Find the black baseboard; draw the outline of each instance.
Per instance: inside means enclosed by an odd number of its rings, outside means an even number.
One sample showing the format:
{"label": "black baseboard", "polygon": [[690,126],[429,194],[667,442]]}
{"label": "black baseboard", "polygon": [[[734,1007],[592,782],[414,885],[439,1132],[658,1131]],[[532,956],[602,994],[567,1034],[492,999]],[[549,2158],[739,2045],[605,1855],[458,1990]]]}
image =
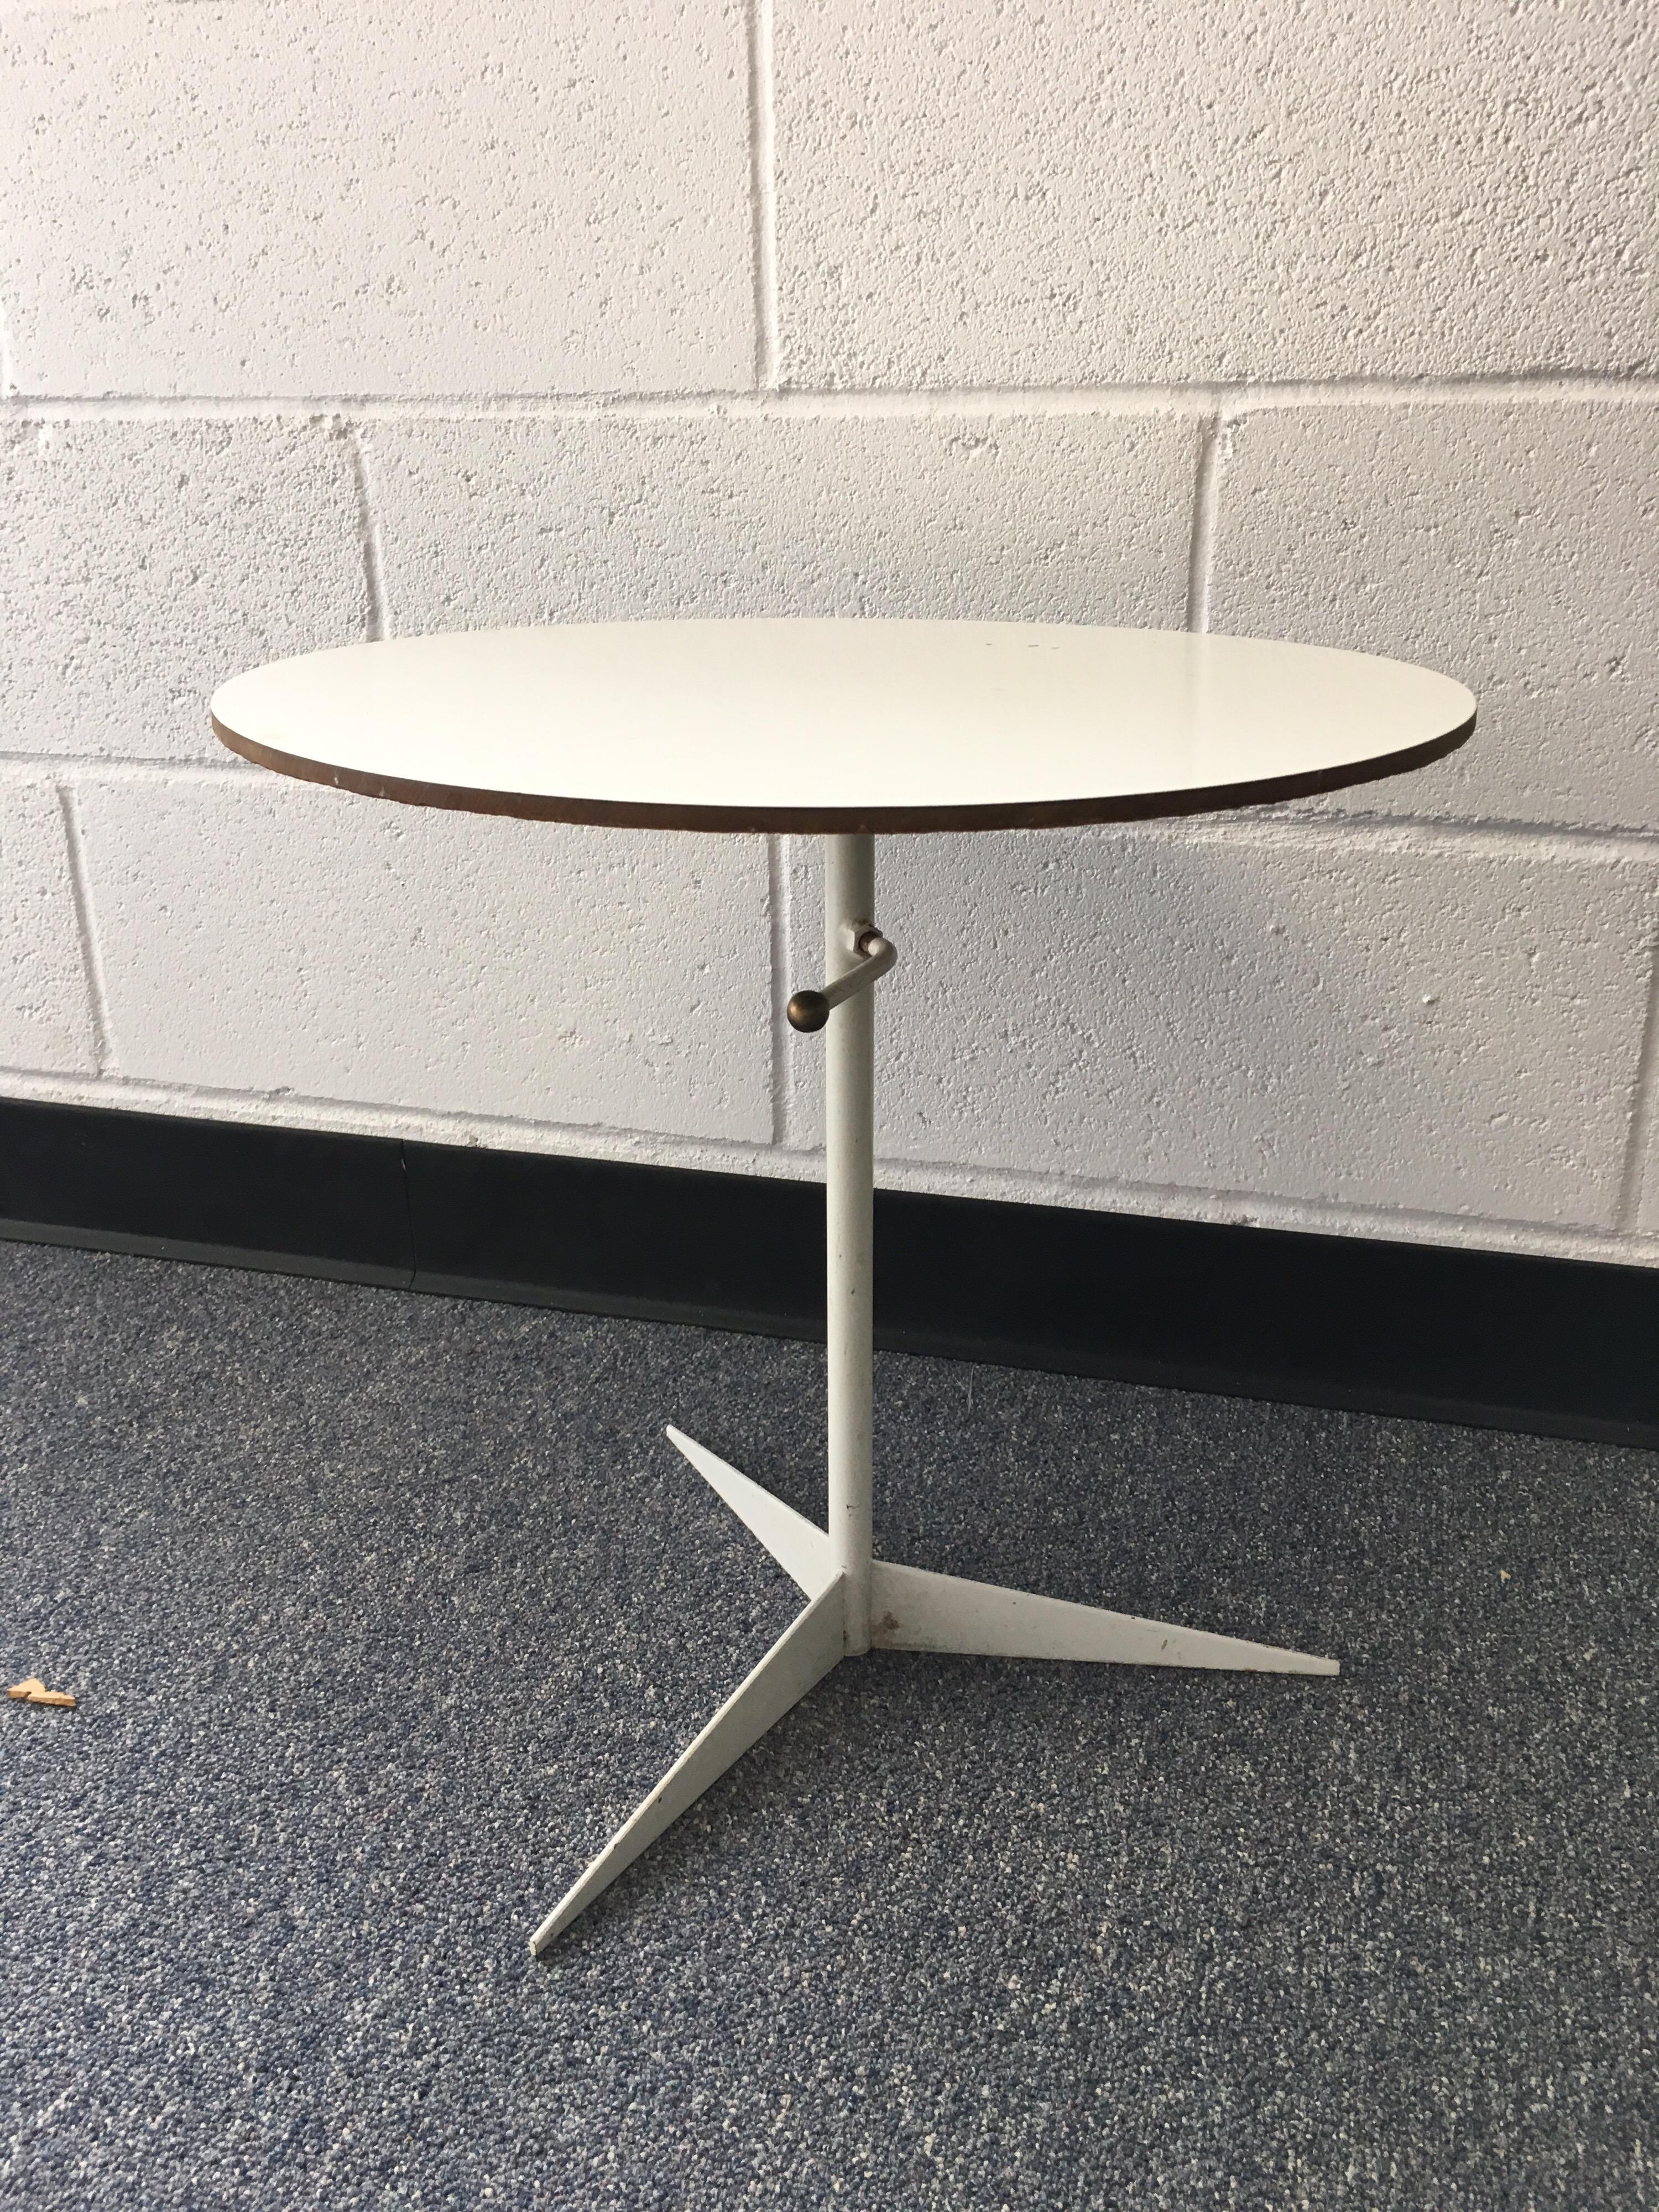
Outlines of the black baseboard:
{"label": "black baseboard", "polygon": [[[878,1341],[890,1348],[1185,1388],[1659,1447],[1659,1270],[884,1191],[877,1195]],[[815,1184],[0,1099],[0,1235],[811,1339],[823,1332],[821,1190]]]}

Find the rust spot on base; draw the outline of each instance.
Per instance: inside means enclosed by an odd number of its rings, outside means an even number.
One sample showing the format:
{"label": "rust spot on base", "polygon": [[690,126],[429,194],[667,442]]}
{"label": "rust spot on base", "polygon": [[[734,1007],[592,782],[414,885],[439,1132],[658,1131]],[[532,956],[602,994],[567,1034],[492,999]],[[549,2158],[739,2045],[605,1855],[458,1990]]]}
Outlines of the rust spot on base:
{"label": "rust spot on base", "polygon": [[899,1622],[892,1612],[889,1611],[872,1625],[871,1639],[873,1646],[882,1646],[889,1644],[898,1631]]}

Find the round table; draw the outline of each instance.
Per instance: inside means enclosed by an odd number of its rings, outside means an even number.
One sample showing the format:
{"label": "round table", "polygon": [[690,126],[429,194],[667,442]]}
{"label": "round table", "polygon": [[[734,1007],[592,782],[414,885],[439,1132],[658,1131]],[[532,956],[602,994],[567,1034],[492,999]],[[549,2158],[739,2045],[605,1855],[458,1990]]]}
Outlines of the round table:
{"label": "round table", "polygon": [[1031,828],[1145,818],[1295,799],[1415,769],[1452,751],[1474,729],[1474,699],[1451,678],[1393,660],[1307,646],[1212,635],[1043,624],[816,620],[580,624],[447,634],[359,645],[291,659],[234,678],[214,696],[214,729],[229,748],[266,768],[362,794],[414,804],[571,823],[826,836],[826,977],[790,1000],[791,1022],[825,1034],[829,1524],[822,1529],[672,1426],[668,1437],[805,1592],[805,1608],[532,1935],[538,1953],[732,1763],[839,1661],[876,1647],[1330,1675],[1336,1661],[891,1564],[873,1555],[871,1503],[874,983],[898,956],[875,921],[873,841],[876,833]]}

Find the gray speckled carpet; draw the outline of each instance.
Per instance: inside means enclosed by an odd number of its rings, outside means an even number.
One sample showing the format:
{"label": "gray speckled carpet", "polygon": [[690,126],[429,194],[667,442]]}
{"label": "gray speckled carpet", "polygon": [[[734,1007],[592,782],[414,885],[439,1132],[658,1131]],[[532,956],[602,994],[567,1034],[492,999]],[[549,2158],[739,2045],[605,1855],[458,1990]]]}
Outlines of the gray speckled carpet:
{"label": "gray speckled carpet", "polygon": [[67,2208],[814,2207],[1607,2212],[1659,2204],[1656,1632],[1659,1457],[1605,1448],[887,1356],[879,1364],[878,1530],[890,1557],[1341,1655],[1337,1682],[883,1656],[841,1667],[538,1963],[527,1932],[795,1610],[795,1594],[660,1435],[670,1419],[808,1510],[818,1510],[819,1358],[809,1346],[87,1253],[0,1245],[1,1665],[79,1692],[73,1714],[0,1705],[0,1952],[4,1971],[0,2203]]}

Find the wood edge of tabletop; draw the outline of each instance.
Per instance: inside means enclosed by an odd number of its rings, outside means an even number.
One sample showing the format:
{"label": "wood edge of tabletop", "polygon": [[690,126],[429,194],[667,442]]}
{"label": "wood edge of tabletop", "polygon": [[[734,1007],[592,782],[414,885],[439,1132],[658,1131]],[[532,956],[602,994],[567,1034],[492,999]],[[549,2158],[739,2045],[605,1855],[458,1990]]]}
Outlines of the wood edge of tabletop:
{"label": "wood edge of tabletop", "polygon": [[228,749],[254,764],[290,777],[367,797],[433,808],[592,826],[770,834],[898,834],[1080,826],[1206,813],[1317,796],[1429,766],[1459,748],[1475,729],[1473,714],[1451,731],[1410,746],[1332,768],[1223,785],[1085,799],[962,805],[854,808],[702,806],[518,793],[398,778],[336,765],[274,748],[242,735],[211,716],[214,734]]}

